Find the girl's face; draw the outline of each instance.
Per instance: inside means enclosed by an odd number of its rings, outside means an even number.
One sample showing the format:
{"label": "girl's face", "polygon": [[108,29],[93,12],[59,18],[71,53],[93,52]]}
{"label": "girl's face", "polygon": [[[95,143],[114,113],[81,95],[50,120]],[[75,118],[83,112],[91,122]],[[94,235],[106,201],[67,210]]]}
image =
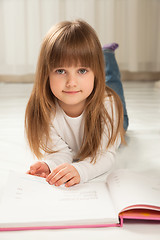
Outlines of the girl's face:
{"label": "girl's face", "polygon": [[62,67],[54,69],[50,72],[49,77],[51,91],[58,100],[58,103],[68,116],[72,117],[76,117],[80,115],[83,111],[85,107],[85,103],[87,98],[91,93],[94,87],[94,75],[93,71],[89,68],[79,66],[75,67],[73,66],[71,67]]}

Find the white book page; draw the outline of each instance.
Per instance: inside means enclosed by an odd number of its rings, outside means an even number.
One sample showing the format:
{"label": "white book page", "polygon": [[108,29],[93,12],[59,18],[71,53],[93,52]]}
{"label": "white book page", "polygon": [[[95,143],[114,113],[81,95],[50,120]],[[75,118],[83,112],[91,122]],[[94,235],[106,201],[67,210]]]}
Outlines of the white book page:
{"label": "white book page", "polygon": [[108,191],[107,184],[103,182],[81,184],[68,188],[64,186],[57,187],[49,185],[44,178],[42,178],[25,174],[19,174],[11,171],[5,193],[0,204],[0,226],[28,226],[32,222],[32,226],[41,225],[43,226],[52,224],[56,225],[71,224],[83,224],[118,223],[118,217],[112,204]]}
{"label": "white book page", "polygon": [[148,175],[148,176],[143,174],[139,172],[135,172],[130,170],[127,170],[123,169],[125,170],[120,170],[116,171],[109,175],[107,179],[108,184],[110,193],[111,193],[112,199],[116,207],[118,212],[122,211],[125,208],[132,205],[153,205],[159,207],[160,207],[160,178],[156,178],[153,176]]}

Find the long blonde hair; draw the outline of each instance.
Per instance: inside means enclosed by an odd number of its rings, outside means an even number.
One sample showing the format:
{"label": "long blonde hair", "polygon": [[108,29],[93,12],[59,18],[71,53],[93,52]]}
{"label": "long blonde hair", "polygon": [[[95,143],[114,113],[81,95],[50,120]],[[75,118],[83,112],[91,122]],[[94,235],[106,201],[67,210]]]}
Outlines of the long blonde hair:
{"label": "long blonde hair", "polygon": [[[31,150],[39,159],[43,157],[43,152],[52,153],[52,149],[49,149],[46,143],[46,139],[50,139],[50,134],[51,112],[55,113],[56,109],[55,104],[55,97],[51,91],[49,83],[49,74],[52,69],[57,67],[66,66],[66,67],[79,65],[79,63],[84,67],[90,67],[94,73],[95,78],[94,81],[94,89],[86,101],[85,114],[84,134],[82,144],[78,154],[78,159],[83,160],[87,157],[91,157],[92,161],[96,161],[96,153],[100,146],[103,130],[106,123],[108,130],[108,142],[106,149],[115,142],[119,132],[123,143],[124,141],[123,116],[123,108],[120,100],[117,94],[111,89],[105,85],[104,59],[101,45],[94,29],[87,23],[81,20],[77,20],[75,21],[64,21],[52,27],[43,40],[39,57],[35,76],[35,80],[32,92],[26,108],[25,119],[25,124],[26,134]],[[104,100],[107,94],[112,103],[114,100],[116,116],[115,119],[111,117],[104,105]]]}

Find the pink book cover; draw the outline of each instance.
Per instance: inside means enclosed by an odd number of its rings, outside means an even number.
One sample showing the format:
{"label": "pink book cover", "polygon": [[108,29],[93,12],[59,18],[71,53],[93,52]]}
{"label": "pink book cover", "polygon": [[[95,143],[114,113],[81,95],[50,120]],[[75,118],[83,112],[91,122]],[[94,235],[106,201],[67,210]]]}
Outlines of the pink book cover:
{"label": "pink book cover", "polygon": [[[159,207],[144,205],[139,205],[139,206],[131,206],[133,207],[132,209],[125,209],[121,212],[120,212],[119,216],[121,224],[121,227],[123,224],[123,220],[125,219],[142,220],[158,221],[160,224],[160,209]],[[138,208],[135,207],[140,207]]]}
{"label": "pink book cover", "polygon": [[31,227],[33,226],[25,227],[12,227],[4,228],[0,228],[0,231],[18,231],[35,230],[41,230],[58,229],[67,229],[84,228],[98,228],[115,227],[120,227],[122,226],[121,223],[116,223],[118,224],[96,224],[80,225],[72,225],[56,226],[37,226]]}

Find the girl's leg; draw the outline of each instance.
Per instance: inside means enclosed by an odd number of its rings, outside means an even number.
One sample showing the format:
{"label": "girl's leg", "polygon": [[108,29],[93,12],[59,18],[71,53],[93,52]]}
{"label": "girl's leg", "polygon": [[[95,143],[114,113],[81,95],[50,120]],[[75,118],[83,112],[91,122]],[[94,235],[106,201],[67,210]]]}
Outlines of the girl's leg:
{"label": "girl's leg", "polygon": [[123,88],[121,80],[119,68],[116,60],[114,51],[118,46],[118,44],[114,43],[113,44],[109,44],[104,46],[103,48],[103,52],[105,61],[105,71],[106,81],[106,85],[113,89],[119,96],[121,100],[123,105],[124,117],[124,121],[123,125],[125,130],[127,130],[129,122],[126,106],[124,94]]}

